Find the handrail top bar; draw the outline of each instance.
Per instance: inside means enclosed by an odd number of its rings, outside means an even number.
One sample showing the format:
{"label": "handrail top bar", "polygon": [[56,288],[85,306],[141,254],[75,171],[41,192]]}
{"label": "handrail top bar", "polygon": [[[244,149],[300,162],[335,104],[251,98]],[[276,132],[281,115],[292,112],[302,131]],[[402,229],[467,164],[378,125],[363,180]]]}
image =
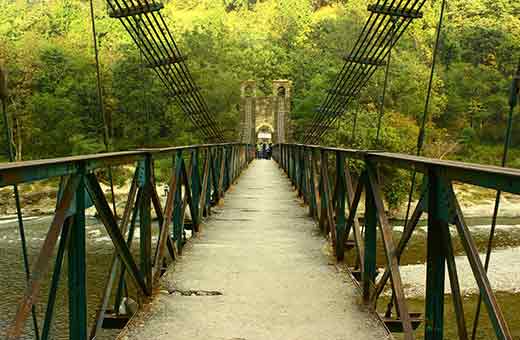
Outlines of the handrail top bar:
{"label": "handrail top bar", "polygon": [[291,144],[285,143],[281,145],[289,145],[333,152],[342,152],[356,156],[356,158],[362,158],[367,157],[382,162],[405,161],[410,163],[429,167],[436,166],[451,168],[459,168],[468,170],[472,170],[488,172],[504,175],[516,176],[520,177],[520,169],[481,164],[450,160],[444,160],[427,157],[373,150],[366,150],[345,148],[329,147],[324,147],[317,145]]}
{"label": "handrail top bar", "polygon": [[112,152],[75,156],[25,161],[0,163],[0,187],[16,184],[26,183],[49,178],[69,175],[77,173],[83,167],[87,171],[114,166],[128,164],[144,159],[147,155],[171,153],[182,150],[187,150],[200,148],[202,149],[207,148],[237,145],[246,145],[238,143],[224,143],[220,144],[207,144],[165,148],[141,149],[129,151]]}
{"label": "handrail top bar", "polygon": [[426,173],[430,170],[438,171],[441,175],[450,180],[456,181],[517,194],[520,194],[520,169],[479,164],[448,160],[443,160],[419,156],[380,151],[346,149],[330,147],[323,147],[315,145],[291,144],[280,144],[283,145],[301,147],[308,149],[333,152],[342,152],[346,154],[351,158],[355,158],[382,164],[382,163],[391,164],[397,168],[415,170],[419,172]]}
{"label": "handrail top bar", "polygon": [[291,145],[305,148],[306,149],[310,149],[322,151],[339,152],[347,153],[348,154],[353,158],[362,159],[367,154],[371,152],[376,152],[371,150],[356,149],[344,148],[330,147],[326,147],[318,145],[295,144],[282,143],[282,145]]}
{"label": "handrail top bar", "polygon": [[154,148],[144,148],[138,149],[138,151],[155,154],[172,153],[178,151],[190,150],[197,149],[204,149],[216,147],[228,146],[243,145],[248,145],[243,143],[237,142],[233,142],[231,143],[226,143],[206,144],[190,145],[174,147]]}
{"label": "handrail top bar", "polygon": [[17,168],[48,165],[87,161],[108,159],[121,157],[122,158],[130,156],[143,157],[147,154],[152,154],[183,150],[188,150],[200,148],[204,148],[235,145],[246,145],[239,143],[220,143],[218,144],[207,144],[160,148],[143,148],[129,151],[111,152],[105,152],[93,154],[52,158],[35,160],[12,162],[8,162],[0,163],[0,171]]}
{"label": "handrail top bar", "polygon": [[55,158],[42,159],[25,161],[11,162],[0,163],[0,177],[3,171],[17,169],[55,165],[71,163],[77,163],[93,161],[101,161],[120,158],[137,157],[144,157],[145,152],[139,150],[134,151],[108,152],[75,156],[71,156]]}
{"label": "handrail top bar", "polygon": [[429,168],[436,167],[444,168],[447,170],[457,169],[469,171],[475,171],[498,175],[511,176],[520,179],[520,169],[490,165],[458,161],[450,160],[444,160],[420,156],[409,155],[405,154],[386,152],[369,152],[366,154],[369,159],[373,159],[377,161],[384,162],[405,161],[416,165],[422,168],[417,168],[418,171],[422,170],[425,171]]}

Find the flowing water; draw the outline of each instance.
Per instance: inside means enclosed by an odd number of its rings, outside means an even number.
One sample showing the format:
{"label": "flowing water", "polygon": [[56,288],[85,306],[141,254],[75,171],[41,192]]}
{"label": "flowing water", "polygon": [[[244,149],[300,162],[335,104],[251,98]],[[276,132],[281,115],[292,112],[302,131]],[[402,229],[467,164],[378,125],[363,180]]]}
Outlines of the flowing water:
{"label": "flowing water", "polygon": [[[492,286],[497,293],[499,302],[515,338],[520,339],[520,261],[520,218],[501,218],[497,229],[489,276]],[[21,254],[20,239],[16,222],[11,216],[0,221],[0,336],[5,333],[8,325],[15,315],[17,306],[25,287],[25,279]],[[110,239],[103,226],[93,217],[87,219],[87,270],[88,282],[87,286],[90,322],[92,322],[107,276],[113,252],[113,247]],[[424,311],[425,282],[426,228],[423,220],[415,232],[406,251],[402,256],[401,269],[406,294],[412,311]],[[452,234],[467,323],[469,329],[473,319],[477,296],[476,284],[455,229],[451,228]],[[65,256],[52,331],[51,339],[68,339],[68,329],[67,262]],[[26,219],[26,234],[30,264],[34,262],[49,228],[51,217],[46,216]],[[484,253],[489,232],[489,218],[475,218],[467,220],[481,255]],[[457,332],[450,294],[445,296],[446,324],[446,339],[457,339]],[[37,306],[40,329],[43,322],[43,316],[49,288],[50,273],[43,281],[41,298]],[[478,339],[494,339],[493,332],[484,307],[482,314]],[[398,240],[403,230],[399,221],[394,221],[394,240]],[[387,290],[380,301],[379,310],[384,310],[390,295]],[[118,332],[104,330],[99,339],[109,339],[114,337]],[[24,339],[33,339],[31,322],[28,320]],[[380,243],[378,263],[384,262],[382,247]],[[417,332],[418,338],[422,337],[423,330],[422,325]],[[138,242],[134,242],[133,252],[138,251]],[[446,291],[449,292],[449,282],[446,274]],[[135,235],[139,238],[139,232],[137,228]]]}
{"label": "flowing water", "polygon": [[[2,299],[0,306],[0,336],[5,333],[8,326],[15,316],[17,306],[25,288],[25,280],[19,234],[16,222],[12,219],[4,219],[0,224],[0,292]],[[88,217],[86,230],[87,238],[87,285],[89,321],[92,323],[106,282],[114,248],[105,228],[94,217]],[[68,339],[68,293],[67,270],[67,257],[65,253],[60,283],[56,302],[55,317],[52,326],[51,339]],[[51,222],[51,217],[39,217],[26,220],[25,226],[30,264],[34,263],[39,252]],[[54,265],[55,257],[54,253],[49,274],[44,278],[37,310],[40,332],[43,325],[43,318],[47,300],[51,275]],[[97,339],[112,339],[119,332],[112,330],[104,330]],[[139,227],[135,231],[132,252],[138,255],[139,239]],[[32,330],[32,322],[28,318],[25,339],[35,339]],[[155,235],[152,241],[156,241]]]}

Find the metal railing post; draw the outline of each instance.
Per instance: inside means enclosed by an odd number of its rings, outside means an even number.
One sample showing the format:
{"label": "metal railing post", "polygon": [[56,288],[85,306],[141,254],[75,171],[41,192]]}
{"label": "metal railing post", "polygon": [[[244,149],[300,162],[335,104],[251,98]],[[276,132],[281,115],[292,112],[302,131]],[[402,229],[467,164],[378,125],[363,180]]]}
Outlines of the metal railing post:
{"label": "metal railing post", "polygon": [[310,181],[309,186],[310,194],[309,215],[314,218],[316,219],[317,217],[317,200],[315,186],[315,174],[314,167],[315,169],[314,162],[315,162],[313,149],[309,150],[310,157],[309,161],[310,173]]}
{"label": "metal railing post", "polygon": [[435,168],[430,168],[428,172],[429,193],[428,196],[428,223],[427,242],[426,283],[425,320],[425,340],[443,340],[444,299],[445,271],[445,258],[442,235],[443,229],[447,230],[449,209],[448,207],[449,195],[448,187],[443,181],[443,179]]}
{"label": "metal railing post", "polygon": [[192,206],[193,212],[191,218],[192,218],[193,230],[196,231],[199,229],[200,222],[198,217],[199,215],[200,208],[201,184],[202,186],[201,179],[199,169],[199,149],[197,148],[192,150],[191,171],[191,179],[192,201]]}
{"label": "metal railing post", "polygon": [[337,197],[335,209],[336,219],[336,233],[337,237],[336,248],[336,258],[341,262],[344,258],[345,232],[346,226],[345,207],[346,195],[345,160],[345,156],[342,152],[338,151],[336,153],[336,193]]}
{"label": "metal railing post", "polygon": [[177,179],[177,183],[176,191],[174,195],[173,224],[173,241],[177,243],[177,247],[180,253],[183,243],[183,236],[182,231],[183,227],[182,204],[183,206],[182,189],[183,184],[182,179],[182,174],[184,163],[183,155],[182,151],[178,151],[176,156],[175,163],[175,175]]}
{"label": "metal railing post", "polygon": [[80,177],[73,203],[74,212],[73,219],[73,225],[70,231],[70,236],[68,248],[68,272],[69,306],[69,339],[87,340],[87,303],[86,280],[86,247],[85,226],[86,190],[85,181],[86,169],[85,164],[80,164]]}
{"label": "metal railing post", "polygon": [[293,145],[291,145],[290,148],[290,153],[291,153],[289,158],[291,163],[291,180],[294,186],[296,186],[296,147]]}
{"label": "metal railing post", "polygon": [[305,169],[304,154],[304,150],[303,146],[299,146],[299,168],[300,172],[299,177],[299,185],[298,183],[299,194],[303,199],[305,202],[305,190],[306,192],[305,183]]}
{"label": "metal railing post", "polygon": [[365,193],[365,251],[364,256],[363,289],[363,300],[365,303],[369,303],[376,276],[376,252],[377,230],[377,209],[374,196],[372,192],[366,171],[376,171],[368,161],[365,161],[366,170],[359,180],[364,181]]}
{"label": "metal railing post", "polygon": [[139,242],[140,246],[140,260],[141,266],[140,268],[143,274],[146,284],[147,290],[151,293],[152,287],[151,239],[151,210],[152,178],[152,169],[153,163],[151,154],[146,154],[139,176],[139,183],[142,189],[142,194],[139,207],[139,216],[140,238]]}

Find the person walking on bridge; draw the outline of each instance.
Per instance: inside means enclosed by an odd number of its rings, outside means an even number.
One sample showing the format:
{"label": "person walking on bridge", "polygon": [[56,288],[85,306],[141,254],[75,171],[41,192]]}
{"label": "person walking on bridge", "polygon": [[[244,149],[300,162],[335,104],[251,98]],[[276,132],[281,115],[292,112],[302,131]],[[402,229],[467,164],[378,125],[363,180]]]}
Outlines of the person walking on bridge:
{"label": "person walking on bridge", "polygon": [[259,159],[261,158],[261,154],[262,150],[261,145],[260,143],[257,143],[256,148],[256,158]]}

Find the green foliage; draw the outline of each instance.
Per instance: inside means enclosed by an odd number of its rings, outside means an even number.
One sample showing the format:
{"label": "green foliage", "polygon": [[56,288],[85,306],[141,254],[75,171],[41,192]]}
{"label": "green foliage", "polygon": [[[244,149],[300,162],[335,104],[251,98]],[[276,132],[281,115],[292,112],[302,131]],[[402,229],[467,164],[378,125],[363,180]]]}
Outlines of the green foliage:
{"label": "green foliage", "polygon": [[390,210],[395,210],[399,209],[401,204],[408,198],[409,191],[409,187],[411,182],[412,177],[409,172],[402,170],[388,169],[384,177],[383,186],[383,192],[387,203]]}
{"label": "green foliage", "polygon": [[[196,82],[200,85],[210,111],[224,128],[227,137],[232,140],[237,137],[240,82],[247,79],[257,79],[260,94],[270,95],[272,79],[289,79],[293,81],[291,118],[296,139],[302,134],[343,63],[343,58],[355,42],[367,18],[366,1],[360,0],[165,0],[164,16],[188,62]],[[103,151],[103,126],[97,100],[96,81],[88,2],[69,0],[51,1],[4,1],[0,3],[0,62],[4,61],[8,70],[10,95],[8,107],[18,153],[26,159]],[[449,2],[441,43],[440,57],[435,74],[427,124],[425,155],[491,163],[499,159],[508,110],[508,89],[520,52],[520,5],[514,0],[454,0]],[[105,107],[114,148],[120,150],[146,146],[183,145],[202,141],[159,79],[148,69],[143,68],[143,60],[129,36],[119,22],[107,16],[104,0],[96,0],[95,5]],[[423,7],[424,18],[411,25],[392,53],[390,76],[379,142],[376,138],[384,71],[378,71],[357,102],[345,108],[347,113],[338,123],[336,130],[328,134],[323,144],[398,152],[415,153],[419,124],[422,119],[440,2],[434,1]],[[383,168],[384,188],[387,201],[395,207],[402,198],[408,175]],[[520,134],[513,133],[513,148],[520,148]],[[520,130],[520,122],[515,115],[514,131]],[[352,162],[353,172],[360,172],[359,164]],[[352,133],[355,115],[356,133]],[[0,143],[6,144],[2,133]]]}
{"label": "green foliage", "polygon": [[477,135],[474,129],[470,127],[465,127],[462,131],[459,141],[466,149],[471,148],[474,143],[477,142]]}

